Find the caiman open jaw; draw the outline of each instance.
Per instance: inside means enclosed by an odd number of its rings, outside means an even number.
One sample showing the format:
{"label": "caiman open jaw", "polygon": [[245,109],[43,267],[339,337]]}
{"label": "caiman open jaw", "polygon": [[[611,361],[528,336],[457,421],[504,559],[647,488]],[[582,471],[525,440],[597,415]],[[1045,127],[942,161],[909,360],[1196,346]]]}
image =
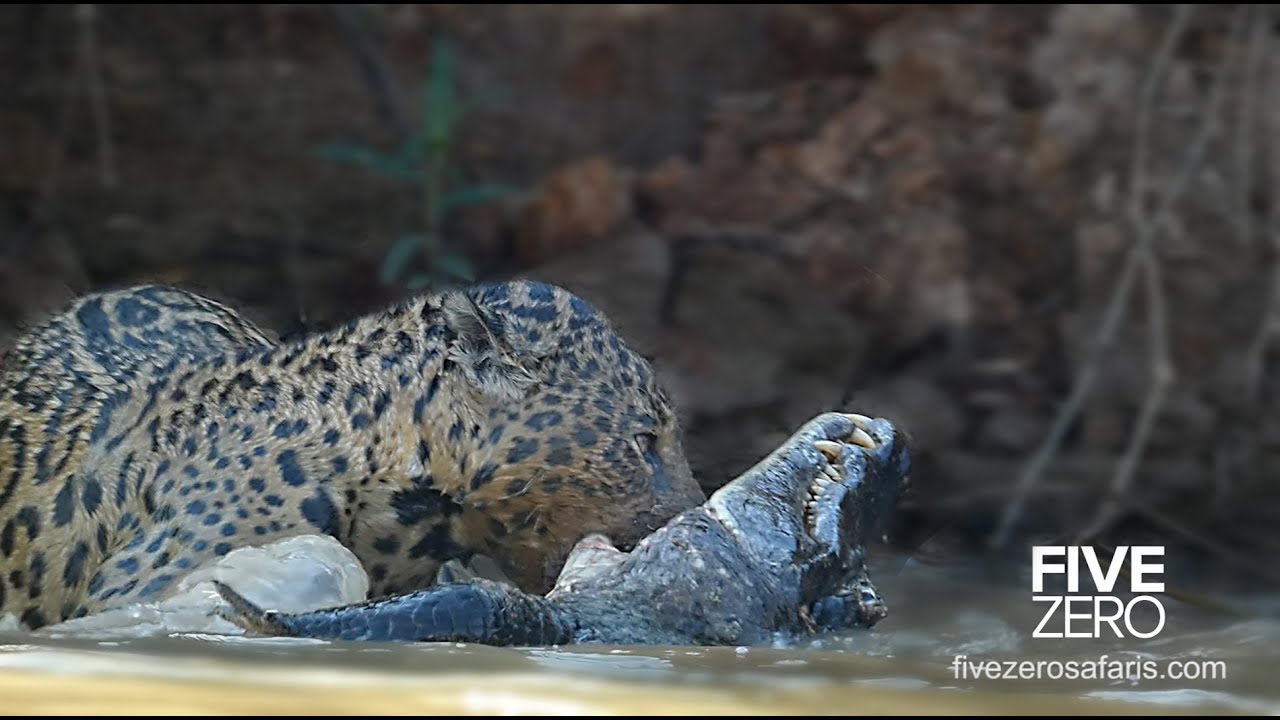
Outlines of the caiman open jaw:
{"label": "caiman open jaw", "polygon": [[845,415],[857,428],[839,441],[819,440],[813,444],[825,458],[808,489],[803,511],[806,542],[797,560],[802,572],[800,618],[812,630],[873,626],[887,615],[887,609],[870,579],[865,562],[866,545],[880,521],[890,513],[907,482],[909,459],[905,443],[890,423],[860,415]]}
{"label": "caiman open jaw", "polygon": [[845,553],[867,542],[876,522],[896,503],[907,480],[908,457],[905,445],[889,422],[854,414],[846,414],[855,427],[844,442],[821,440],[814,443],[825,459],[808,490],[808,498],[805,505],[805,528],[810,538],[829,551]]}
{"label": "caiman open jaw", "polygon": [[906,442],[888,420],[835,412],[819,415],[800,428],[784,444],[737,479],[714,493],[704,507],[745,547],[750,547],[755,555],[779,565],[791,562],[797,553],[811,557],[829,552],[844,556],[867,540],[876,520],[886,516],[900,494],[909,463]]}
{"label": "caiman open jaw", "polygon": [[[865,462],[857,465],[858,473],[851,476],[844,464],[855,461],[848,454],[858,452],[854,447],[876,452],[879,443],[866,431],[873,428],[873,420],[863,415],[847,414],[856,427],[844,443],[827,440],[815,441],[814,446],[830,461],[823,464],[820,472],[809,487],[805,511],[807,528],[812,536],[816,536],[819,519],[827,514],[831,505],[835,504],[838,512],[839,499],[848,488],[848,483],[857,484],[866,467]],[[827,494],[833,488],[838,489],[837,493]]]}

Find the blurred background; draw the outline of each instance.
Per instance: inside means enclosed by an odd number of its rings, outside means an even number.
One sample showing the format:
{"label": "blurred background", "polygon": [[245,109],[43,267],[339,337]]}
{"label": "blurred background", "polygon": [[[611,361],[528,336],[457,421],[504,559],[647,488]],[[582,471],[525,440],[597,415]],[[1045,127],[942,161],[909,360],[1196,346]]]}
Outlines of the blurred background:
{"label": "blurred background", "polygon": [[1280,416],[1274,413],[1280,339],[1280,153],[1279,14],[1268,6],[1058,5],[211,5],[190,7],[9,4],[0,9],[0,349],[22,328],[84,291],[154,280],[197,289],[231,303],[286,336],[326,328],[406,295],[449,283],[523,276],[559,283],[600,305],[639,350],[653,358],[681,409],[694,472],[712,489],[754,463],[812,415],[839,407],[893,418],[916,442],[914,491],[894,521],[891,542],[922,557],[944,558],[1045,540],[1169,544],[1176,570],[1256,585],[1278,581]]}

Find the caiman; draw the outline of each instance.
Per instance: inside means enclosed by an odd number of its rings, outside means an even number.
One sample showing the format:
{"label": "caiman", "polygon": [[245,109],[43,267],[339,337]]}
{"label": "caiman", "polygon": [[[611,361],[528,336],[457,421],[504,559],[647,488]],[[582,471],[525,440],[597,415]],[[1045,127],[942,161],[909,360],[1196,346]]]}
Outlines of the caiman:
{"label": "caiman", "polygon": [[338,640],[471,642],[495,645],[541,646],[579,643],[743,646],[769,644],[782,637],[799,638],[831,630],[874,625],[888,613],[866,570],[866,545],[892,510],[905,486],[910,463],[907,441],[890,421],[853,414],[825,413],[809,421],[778,449],[701,504],[678,515],[624,553],[598,533],[578,541],[551,591],[543,597],[504,583],[479,578],[439,585],[425,590],[301,614],[281,614],[262,608],[222,583],[217,588],[233,609],[227,616],[245,629],[262,634]]}

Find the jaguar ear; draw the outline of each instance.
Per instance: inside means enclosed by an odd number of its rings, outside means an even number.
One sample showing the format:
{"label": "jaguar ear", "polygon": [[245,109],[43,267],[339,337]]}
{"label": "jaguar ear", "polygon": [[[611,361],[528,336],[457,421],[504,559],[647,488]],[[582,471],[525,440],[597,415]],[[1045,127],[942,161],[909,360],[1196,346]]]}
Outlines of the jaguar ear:
{"label": "jaguar ear", "polygon": [[466,291],[453,291],[442,297],[441,309],[447,325],[453,332],[455,338],[449,347],[448,357],[461,371],[470,384],[483,394],[498,400],[513,400],[524,396],[536,379],[529,365],[529,358],[522,358],[508,340],[505,325],[501,317],[485,310]]}

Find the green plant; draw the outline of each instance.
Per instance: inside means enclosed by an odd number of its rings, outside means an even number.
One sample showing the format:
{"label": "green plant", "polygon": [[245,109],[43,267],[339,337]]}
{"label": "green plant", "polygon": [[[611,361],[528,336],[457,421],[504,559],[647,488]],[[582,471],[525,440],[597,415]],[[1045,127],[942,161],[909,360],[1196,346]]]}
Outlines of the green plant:
{"label": "green plant", "polygon": [[386,176],[412,183],[418,190],[421,206],[421,229],[401,236],[389,249],[382,263],[380,277],[384,284],[393,284],[408,271],[414,259],[420,257],[425,262],[422,271],[409,274],[405,286],[413,291],[450,278],[472,281],[475,275],[465,257],[445,245],[441,233],[443,222],[450,213],[464,207],[490,202],[511,193],[508,187],[488,183],[472,184],[456,183],[457,170],[450,162],[461,121],[476,103],[460,101],[456,85],[456,58],[452,45],[444,38],[435,43],[430,70],[423,86],[419,128],[395,152],[385,153],[363,146],[344,144],[327,145],[319,153],[332,160],[360,165]]}

